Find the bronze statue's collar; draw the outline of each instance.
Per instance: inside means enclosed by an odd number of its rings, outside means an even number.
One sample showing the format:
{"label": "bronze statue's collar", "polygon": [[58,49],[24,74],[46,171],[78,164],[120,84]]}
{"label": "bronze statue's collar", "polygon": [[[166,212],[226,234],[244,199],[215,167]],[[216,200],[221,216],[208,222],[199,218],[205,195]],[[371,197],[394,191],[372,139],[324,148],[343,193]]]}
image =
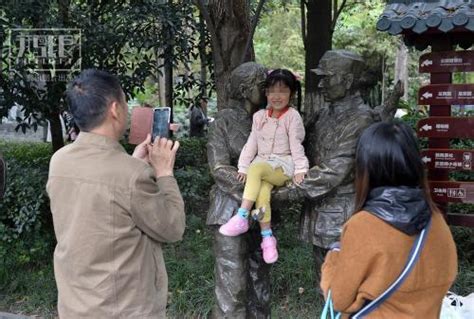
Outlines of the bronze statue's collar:
{"label": "bronze statue's collar", "polygon": [[339,113],[340,112],[344,112],[352,108],[356,108],[357,106],[365,104],[359,92],[357,92],[353,94],[349,94],[342,99],[337,101],[331,102],[329,106],[329,109],[333,112]]}

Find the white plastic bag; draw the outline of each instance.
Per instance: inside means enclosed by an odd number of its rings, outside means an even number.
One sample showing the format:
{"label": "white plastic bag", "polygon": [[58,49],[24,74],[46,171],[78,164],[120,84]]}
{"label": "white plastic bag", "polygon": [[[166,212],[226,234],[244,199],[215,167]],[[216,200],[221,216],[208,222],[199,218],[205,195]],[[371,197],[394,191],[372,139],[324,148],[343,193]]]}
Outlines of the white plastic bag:
{"label": "white plastic bag", "polygon": [[463,314],[464,318],[474,318],[474,293],[471,293],[471,294],[463,298],[463,304],[464,302],[463,310]]}
{"label": "white plastic bag", "polygon": [[474,319],[474,293],[472,293],[466,297],[459,296],[451,292],[447,292],[449,293],[444,297],[441,310],[440,319]]}

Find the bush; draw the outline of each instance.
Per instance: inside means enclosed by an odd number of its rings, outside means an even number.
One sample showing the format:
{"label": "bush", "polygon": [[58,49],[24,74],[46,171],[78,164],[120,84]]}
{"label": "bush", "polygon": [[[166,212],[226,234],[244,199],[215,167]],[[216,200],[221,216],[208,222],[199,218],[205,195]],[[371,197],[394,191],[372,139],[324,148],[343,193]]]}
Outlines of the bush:
{"label": "bush", "polygon": [[[0,149],[7,163],[7,185],[4,199],[0,203],[0,241],[10,242],[24,236],[29,238],[34,237],[42,231],[51,231],[51,216],[48,197],[45,190],[47,181],[49,160],[51,156],[51,145],[46,143],[24,143],[0,142]],[[204,210],[208,199],[208,192],[212,183],[209,173],[206,156],[206,139],[189,138],[180,140],[181,146],[177,156],[176,165],[176,177],[189,211],[199,212]],[[123,145],[129,153],[133,152],[134,147],[130,145]]]}
{"label": "bush", "polygon": [[[5,196],[0,203],[0,309],[15,312],[37,312],[40,308],[44,316],[55,318],[56,289],[53,275],[52,258],[55,242],[48,197],[45,190],[48,174],[48,165],[52,153],[50,144],[42,143],[15,143],[1,141],[0,150],[7,162],[7,184]],[[182,139],[177,159],[175,175],[184,198],[188,215],[192,212],[205,212],[208,204],[208,192],[212,183],[206,160],[206,141],[202,139]],[[130,154],[135,147],[124,144],[125,148]],[[207,263],[201,266],[206,267]]]}
{"label": "bush", "polygon": [[207,155],[206,147],[207,139],[203,138],[188,138],[184,139],[179,140],[181,146],[177,154],[176,164],[176,168],[190,167],[194,167],[200,169],[204,169],[208,170]]}
{"label": "bush", "polygon": [[17,164],[28,165],[26,166],[34,165],[48,165],[52,152],[52,146],[48,143],[44,143],[22,142],[21,143],[9,142],[0,141],[0,153],[2,153],[7,162],[14,162]]}
{"label": "bush", "polygon": [[[207,160],[207,154],[206,147],[207,139],[203,138],[185,138],[181,139],[178,139],[180,143],[180,148],[178,151],[175,166],[177,169],[189,166],[201,168],[202,167],[208,167]],[[127,153],[132,154],[135,147],[135,145],[128,144],[126,141],[122,141],[122,144],[127,152]]]}
{"label": "bush", "polygon": [[48,165],[51,154],[51,149],[49,144],[37,143],[1,143],[0,146],[7,165],[7,184],[4,198],[0,203],[0,241],[4,241],[9,242],[19,238],[23,233],[30,237],[35,236],[40,230],[43,225],[51,220],[49,209],[49,204],[45,189],[48,171]]}
{"label": "bush", "polygon": [[182,168],[180,168],[175,171],[175,175],[183,197],[186,207],[186,214],[192,213],[198,216],[205,218],[209,202],[209,191],[213,183],[213,182],[206,164],[206,167],[193,167],[189,166]]}

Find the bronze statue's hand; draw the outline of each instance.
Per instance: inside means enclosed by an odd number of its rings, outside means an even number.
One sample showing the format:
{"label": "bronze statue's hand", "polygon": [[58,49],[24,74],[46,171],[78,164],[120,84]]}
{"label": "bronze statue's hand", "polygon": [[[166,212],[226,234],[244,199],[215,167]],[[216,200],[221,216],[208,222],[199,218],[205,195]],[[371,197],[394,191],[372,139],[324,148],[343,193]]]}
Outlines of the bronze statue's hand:
{"label": "bronze statue's hand", "polygon": [[237,175],[237,178],[239,182],[244,183],[246,182],[247,174],[239,172]]}
{"label": "bronze statue's hand", "polygon": [[298,173],[296,174],[295,174],[293,178],[293,182],[297,185],[300,185],[303,181],[305,177],[305,173]]}
{"label": "bronze statue's hand", "polygon": [[278,188],[272,192],[272,201],[281,202],[285,202],[289,200],[289,188],[285,186],[283,187]]}

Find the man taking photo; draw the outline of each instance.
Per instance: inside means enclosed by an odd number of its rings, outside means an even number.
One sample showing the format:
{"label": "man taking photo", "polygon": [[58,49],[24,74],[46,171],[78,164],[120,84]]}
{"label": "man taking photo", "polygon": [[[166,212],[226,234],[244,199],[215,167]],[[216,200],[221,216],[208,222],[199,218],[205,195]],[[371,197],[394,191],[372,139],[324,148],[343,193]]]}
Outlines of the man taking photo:
{"label": "man taking photo", "polygon": [[128,115],[128,108],[125,95],[117,78],[107,72],[89,69],[82,72],[68,87],[67,98],[71,114],[81,131],[76,141],[55,153],[51,160],[47,190],[50,198],[57,244],[54,255],[54,269],[58,292],[58,310],[60,318],[162,318],[166,315],[167,276],[160,243],[181,241],[185,227],[184,203],[172,172],[179,143],[162,138],[155,140],[152,146],[150,136],[129,156],[118,142],[125,132]]}

